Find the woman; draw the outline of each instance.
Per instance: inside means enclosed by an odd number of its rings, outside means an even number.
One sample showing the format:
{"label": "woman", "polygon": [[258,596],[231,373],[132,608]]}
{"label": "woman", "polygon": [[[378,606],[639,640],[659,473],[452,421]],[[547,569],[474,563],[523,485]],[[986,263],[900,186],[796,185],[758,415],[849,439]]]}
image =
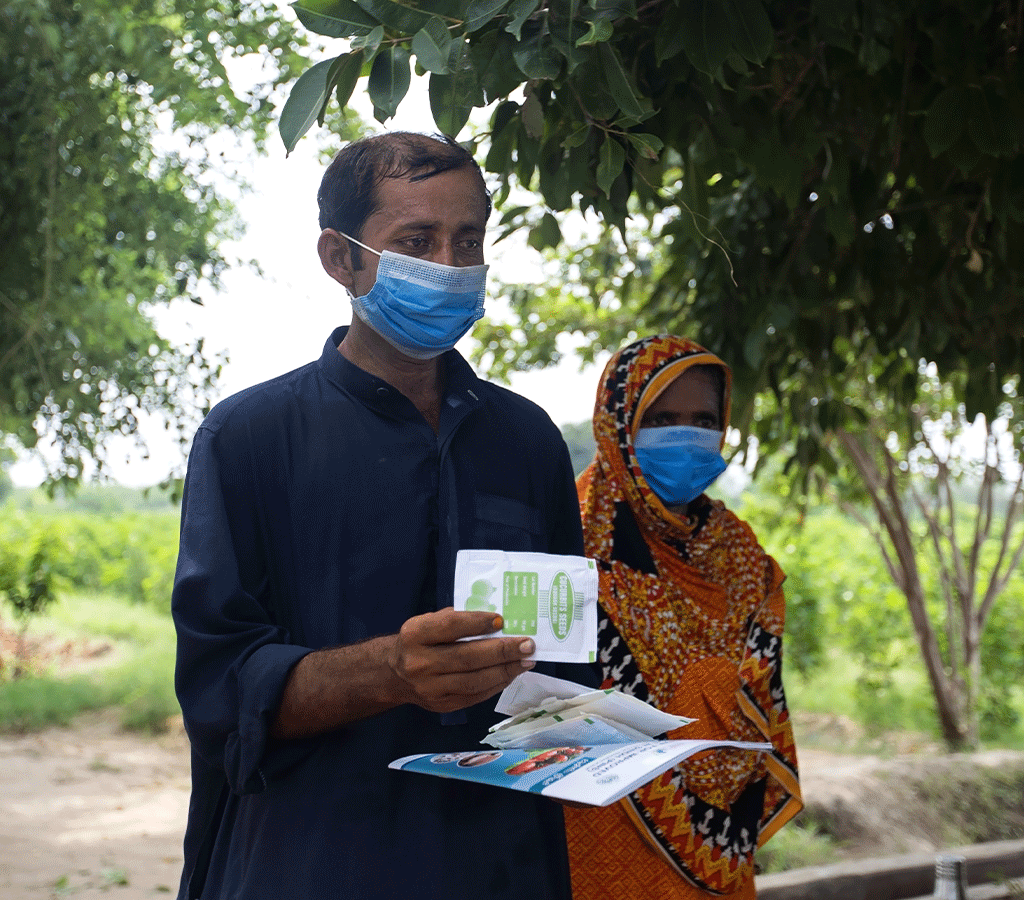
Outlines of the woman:
{"label": "woman", "polygon": [[599,660],[604,683],[641,698],[661,709],[698,720],[668,736],[772,742],[773,752],[715,751],[697,755],[611,807],[565,810],[575,900],[639,898],[755,897],[753,852],[801,809],[795,748],[781,680],[781,653],[784,618],[783,573],[763,550],[748,525],[702,493],[726,467],[721,455],[731,398],[731,371],[722,361],[685,337],[659,336],[639,340],[616,353],[604,369],[595,407],[596,460],[577,479],[588,556],[598,559],[601,570]]}

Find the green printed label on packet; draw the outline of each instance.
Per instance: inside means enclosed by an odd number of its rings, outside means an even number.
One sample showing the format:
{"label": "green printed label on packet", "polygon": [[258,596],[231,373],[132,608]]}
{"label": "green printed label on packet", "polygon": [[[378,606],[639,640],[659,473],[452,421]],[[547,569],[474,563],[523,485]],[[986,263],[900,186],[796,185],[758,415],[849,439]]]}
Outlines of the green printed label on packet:
{"label": "green printed label on packet", "polygon": [[[532,638],[536,647],[530,659],[559,662],[587,662],[596,659],[597,601],[599,580],[594,560],[578,556],[483,549],[462,549],[457,552],[453,599],[456,610],[500,613],[502,621],[501,635]],[[468,639],[493,636],[491,632]]]}
{"label": "green printed label on packet", "polygon": [[506,571],[503,578],[503,601],[504,633],[509,634],[534,636],[537,632],[538,606],[538,576],[536,572],[522,571]]}
{"label": "green printed label on packet", "polygon": [[573,622],[574,614],[575,598],[572,583],[568,575],[564,572],[559,572],[552,580],[548,601],[549,605],[549,625],[553,634],[558,641],[564,641],[569,634]]}

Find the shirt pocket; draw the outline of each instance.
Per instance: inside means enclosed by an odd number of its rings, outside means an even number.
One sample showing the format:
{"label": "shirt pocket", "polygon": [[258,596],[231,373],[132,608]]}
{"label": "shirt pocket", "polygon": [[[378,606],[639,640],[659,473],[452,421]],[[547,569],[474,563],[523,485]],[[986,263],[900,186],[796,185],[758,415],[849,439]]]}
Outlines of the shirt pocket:
{"label": "shirt pocket", "polygon": [[473,546],[482,549],[543,552],[547,551],[546,531],[544,525],[544,517],[541,511],[521,501],[496,495],[478,493],[475,498]]}

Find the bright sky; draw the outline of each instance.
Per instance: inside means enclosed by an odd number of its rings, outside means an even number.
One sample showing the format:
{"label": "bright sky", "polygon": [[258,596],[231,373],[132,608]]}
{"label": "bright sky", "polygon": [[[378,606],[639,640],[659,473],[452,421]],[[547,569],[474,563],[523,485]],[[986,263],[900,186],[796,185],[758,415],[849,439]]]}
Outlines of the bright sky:
{"label": "bright sky", "polygon": [[[221,292],[205,294],[203,307],[185,301],[161,312],[158,321],[161,332],[176,341],[203,336],[207,352],[226,352],[230,359],[223,372],[217,399],[287,371],[318,357],[332,328],[350,321],[351,309],[343,289],[322,271],[316,251],[318,234],[316,194],[324,167],[317,157],[315,126],[286,160],[281,142],[272,138],[268,157],[229,155],[254,188],[239,203],[240,217],[247,230],[242,240],[227,249],[242,259],[257,259],[263,275],[241,266],[226,274]],[[593,366],[581,374],[578,363],[572,358],[555,369],[516,376],[511,387],[541,405],[558,425],[589,419],[600,368]],[[124,485],[145,486],[159,482],[181,459],[176,445],[157,422],[144,430],[151,454],[147,460],[126,440],[111,455],[110,477]],[[539,270],[540,258],[532,249],[515,249],[509,239],[487,253],[492,275],[501,271],[509,281],[529,282],[532,268]],[[435,131],[425,97],[405,99],[396,118],[387,123],[387,130]],[[17,485],[38,485],[43,473],[39,462],[27,458],[14,465],[10,473]],[[458,347],[466,355],[472,342],[467,337]],[[489,311],[492,315],[501,305],[489,296]]]}

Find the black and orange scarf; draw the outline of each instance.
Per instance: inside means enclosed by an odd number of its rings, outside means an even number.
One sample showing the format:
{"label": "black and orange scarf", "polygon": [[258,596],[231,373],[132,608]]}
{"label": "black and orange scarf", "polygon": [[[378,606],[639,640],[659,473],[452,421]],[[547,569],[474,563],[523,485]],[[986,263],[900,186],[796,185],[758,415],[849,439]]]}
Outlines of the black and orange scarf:
{"label": "black and orange scarf", "polygon": [[[605,683],[645,699],[660,709],[698,719],[669,737],[770,741],[775,749],[766,755],[724,750],[705,753],[656,779],[610,809],[566,811],[575,896],[583,900],[623,896],[694,897],[714,895],[753,897],[754,851],[801,809],[795,746],[781,679],[784,604],[781,569],[762,549],[751,529],[721,504],[703,495],[682,511],[668,509],[649,488],[637,464],[633,447],[634,425],[667,385],[692,365],[716,365],[724,370],[723,422],[728,422],[732,374],[722,361],[688,339],[660,335],[635,342],[616,353],[605,367],[595,406],[596,459],[577,481],[585,530],[586,554],[599,560],[601,579],[600,657]],[[651,851],[664,865],[650,866]]]}

